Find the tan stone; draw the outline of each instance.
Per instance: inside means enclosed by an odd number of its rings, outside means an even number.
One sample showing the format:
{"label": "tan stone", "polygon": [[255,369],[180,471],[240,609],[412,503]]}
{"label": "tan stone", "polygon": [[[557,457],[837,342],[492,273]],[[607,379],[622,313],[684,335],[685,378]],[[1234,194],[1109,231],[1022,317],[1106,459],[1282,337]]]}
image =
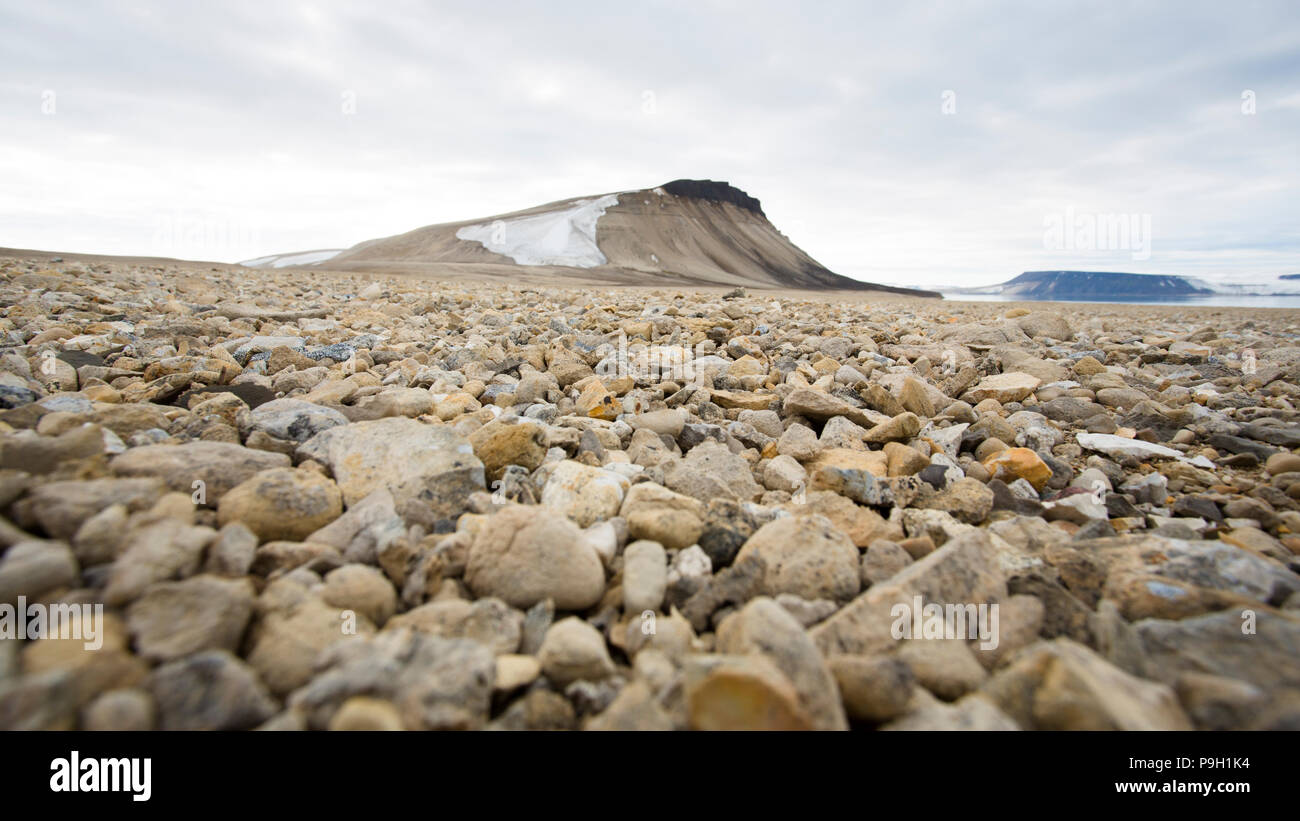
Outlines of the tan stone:
{"label": "tan stone", "polygon": [[688,666],[686,678],[686,699],[691,729],[699,730],[741,731],[746,730],[809,730],[813,728],[812,721],[800,704],[798,693],[793,685],[769,659],[759,655],[695,657]]}
{"label": "tan stone", "polygon": [[274,468],[256,474],[233,488],[221,498],[218,508],[218,524],[223,527],[233,522],[240,522],[254,532],[261,541],[302,541],[317,530],[327,525],[342,514],[342,493],[333,481],[309,470]]}

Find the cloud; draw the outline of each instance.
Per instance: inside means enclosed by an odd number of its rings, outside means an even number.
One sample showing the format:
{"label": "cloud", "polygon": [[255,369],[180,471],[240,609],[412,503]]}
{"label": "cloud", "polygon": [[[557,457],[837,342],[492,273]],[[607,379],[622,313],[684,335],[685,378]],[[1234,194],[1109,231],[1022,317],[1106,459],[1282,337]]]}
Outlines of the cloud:
{"label": "cloud", "polygon": [[[1088,4],[837,3],[803,9],[773,2],[607,3],[524,4],[420,3],[37,4],[0,0],[0,245],[68,251],[171,255],[230,261],[279,252],[346,245],[431,223],[476,218],[573,196],[644,187],[680,177],[723,178],[759,197],[775,225],[831,269],[865,279],[923,285],[992,283],[1034,268],[1099,268],[1236,277],[1295,271],[1300,79],[1300,22],[1287,3],[1153,3],[1134,8]],[[1122,253],[1052,251],[1043,242],[1044,220],[1069,208],[1081,213],[1151,215],[1151,256],[1140,263]],[[1253,92],[1254,114],[1242,113],[1245,90]],[[943,113],[945,90],[956,112]]]}

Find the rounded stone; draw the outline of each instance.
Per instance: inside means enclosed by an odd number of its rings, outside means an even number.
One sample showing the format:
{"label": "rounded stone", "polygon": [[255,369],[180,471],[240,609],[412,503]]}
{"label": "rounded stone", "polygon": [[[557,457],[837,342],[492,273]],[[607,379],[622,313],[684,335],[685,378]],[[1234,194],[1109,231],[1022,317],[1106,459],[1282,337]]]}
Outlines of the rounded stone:
{"label": "rounded stone", "polygon": [[1265,463],[1265,470],[1271,475],[1279,475],[1283,473],[1296,472],[1300,472],[1300,455],[1286,452],[1270,455]]}
{"label": "rounded stone", "polygon": [[381,571],[371,566],[359,564],[349,564],[330,571],[325,577],[325,584],[322,597],[327,604],[345,610],[353,610],[361,613],[378,626],[382,626],[396,611],[397,595],[393,585]]}
{"label": "rounded stone", "polygon": [[624,553],[623,582],[624,613],[634,614],[659,610],[666,590],[667,570],[667,557],[663,546],[654,541],[640,540],[628,545]]}
{"label": "rounded stone", "polygon": [[390,701],[362,696],[354,696],[343,703],[331,719],[328,726],[330,731],[400,731],[404,728],[399,711]]}
{"label": "rounded stone", "polygon": [[774,596],[783,593],[790,593],[809,600],[826,599],[844,601],[856,596],[860,589],[859,551],[850,538],[834,527],[829,519],[820,515],[782,517],[765,524],[746,541],[737,555],[736,562],[740,563],[752,556],[761,558],[766,564],[762,585],[765,594]]}
{"label": "rounded stone", "polygon": [[222,497],[218,507],[218,522],[221,527],[236,521],[242,523],[255,533],[261,541],[301,541],[342,515],[342,494],[333,481],[313,471],[284,468],[272,468],[258,473],[233,488]]}
{"label": "rounded stone", "polygon": [[596,681],[606,678],[615,671],[602,634],[589,624],[575,617],[569,617],[553,625],[547,632],[538,653],[538,658],[543,673],[548,680],[562,687],[579,680]]}
{"label": "rounded stone", "polygon": [[155,704],[149,693],[136,689],[118,689],[102,693],[83,709],[81,720],[81,729],[91,731],[106,731],[113,732],[154,730],[157,721]]}
{"label": "rounded stone", "polygon": [[526,609],[548,598],[553,599],[559,610],[584,610],[599,601],[605,590],[604,570],[600,557],[576,525],[567,518],[540,507],[512,505],[491,516],[480,528],[471,547],[464,579],[476,596],[495,596],[517,608]]}

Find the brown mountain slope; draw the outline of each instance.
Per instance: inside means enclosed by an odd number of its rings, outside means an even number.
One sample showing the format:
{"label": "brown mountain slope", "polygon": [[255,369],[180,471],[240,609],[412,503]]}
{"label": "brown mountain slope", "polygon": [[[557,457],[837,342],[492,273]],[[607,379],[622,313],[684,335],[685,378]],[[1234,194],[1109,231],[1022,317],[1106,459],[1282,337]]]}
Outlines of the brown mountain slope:
{"label": "brown mountain slope", "polygon": [[350,271],[439,273],[454,276],[519,277],[567,280],[585,284],[663,285],[852,290],[876,290],[919,296],[939,296],[932,292],[864,283],[833,273],[793,244],[767,220],[758,201],[730,185],[711,181],[678,180],[656,188],[566,200],[490,218],[428,226],[395,236],[366,241],[312,267]]}

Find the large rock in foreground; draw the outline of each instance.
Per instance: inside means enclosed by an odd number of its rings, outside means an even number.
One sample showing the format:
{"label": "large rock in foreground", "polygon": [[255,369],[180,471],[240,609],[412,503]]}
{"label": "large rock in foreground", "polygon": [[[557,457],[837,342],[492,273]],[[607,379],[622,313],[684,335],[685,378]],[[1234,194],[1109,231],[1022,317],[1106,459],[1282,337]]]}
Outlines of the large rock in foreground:
{"label": "large rock in foreground", "polygon": [[495,596],[515,607],[525,609],[550,598],[559,610],[582,610],[596,603],[604,593],[604,569],[599,556],[578,527],[565,517],[536,507],[510,506],[494,515],[482,526],[471,547],[465,573],[465,581],[477,596]]}
{"label": "large rock in foreground", "polygon": [[1171,687],[1135,677],[1116,667],[1089,649],[1068,639],[1060,638],[1027,648],[1010,666],[991,679],[982,689],[985,694],[1023,727],[1046,730],[1190,730],[1192,726]]}
{"label": "large rock in foreground", "polygon": [[472,491],[486,488],[484,467],[467,440],[448,426],[429,425],[404,417],[392,417],[371,421],[359,422],[322,431],[300,446],[297,451],[300,458],[309,458],[329,466],[348,506],[355,504],[378,488],[385,487],[392,492],[398,512],[409,521],[417,522],[432,530],[451,530],[456,517],[464,512],[466,499]]}
{"label": "large rock in foreground", "polygon": [[745,544],[737,555],[736,562],[742,562],[751,557],[762,558],[766,568],[762,583],[764,594],[774,596],[787,592],[811,600],[819,599],[848,600],[858,593],[860,586],[859,551],[852,541],[822,515],[779,518],[761,527]]}
{"label": "large rock in foreground", "polygon": [[1006,598],[1006,586],[996,553],[986,532],[972,529],[955,536],[942,547],[910,565],[883,584],[874,585],[828,619],[812,628],[810,635],[823,654],[869,654],[889,650],[898,641],[893,634],[893,626],[898,617],[895,607],[902,606],[913,610],[918,597],[923,605],[931,604],[961,606],[993,603]]}

